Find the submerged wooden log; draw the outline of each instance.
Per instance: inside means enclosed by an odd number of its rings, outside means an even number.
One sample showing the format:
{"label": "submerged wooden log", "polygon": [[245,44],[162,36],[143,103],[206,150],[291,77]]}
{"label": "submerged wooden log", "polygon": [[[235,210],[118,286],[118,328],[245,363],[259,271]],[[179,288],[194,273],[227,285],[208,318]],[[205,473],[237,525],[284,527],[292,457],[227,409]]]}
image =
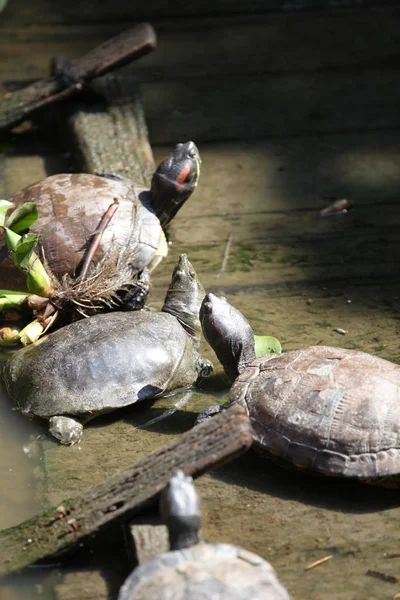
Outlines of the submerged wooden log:
{"label": "submerged wooden log", "polygon": [[156,45],[156,39],[154,30],[149,24],[145,23],[136,26],[105,42],[71,65],[64,78],[54,75],[15,92],[6,92],[0,102],[0,131],[9,129],[17,125],[36,111],[54,102],[65,99],[83,90],[83,84],[141,57],[154,49]]}
{"label": "submerged wooden log", "polygon": [[76,498],[64,500],[58,508],[52,508],[17,526],[0,532],[0,575],[12,573],[30,565],[45,561],[49,562],[83,545],[99,532],[112,525],[129,522],[133,516],[154,503],[158,494],[165,486],[170,478],[180,468],[187,474],[196,477],[209,470],[214,469],[246,451],[252,444],[250,423],[244,411],[238,407],[232,407],[219,415],[195,427],[181,436],[177,441],[168,447],[161,448],[136,465],[106,480]]}

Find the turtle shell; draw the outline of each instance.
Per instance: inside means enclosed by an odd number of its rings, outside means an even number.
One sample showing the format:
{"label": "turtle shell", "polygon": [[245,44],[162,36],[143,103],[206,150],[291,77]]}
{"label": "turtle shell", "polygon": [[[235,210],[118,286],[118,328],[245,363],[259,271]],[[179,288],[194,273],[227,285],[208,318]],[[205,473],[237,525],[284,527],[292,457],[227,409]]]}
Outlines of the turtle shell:
{"label": "turtle shell", "polygon": [[[92,235],[98,226],[102,217],[109,207],[117,198],[119,206],[110,223],[106,228],[95,256],[96,263],[101,259],[106,248],[118,249],[130,243],[132,262],[132,270],[137,272],[149,264],[160,244],[163,234],[160,222],[151,207],[149,190],[126,180],[120,180],[88,174],[58,174],[28,186],[8,199],[17,206],[26,202],[35,202],[39,210],[39,219],[29,230],[40,235],[40,244],[44,255],[53,273],[59,277],[67,273],[74,276],[83,258]],[[16,270],[8,256],[4,236],[0,236],[0,268],[2,272],[2,279],[7,278],[14,290],[16,282]],[[21,275],[19,281],[25,290],[25,276]]]}
{"label": "turtle shell", "polygon": [[3,369],[3,379],[16,408],[26,415],[47,418],[58,415],[78,416],[85,420],[147,398],[153,398],[173,390],[193,384],[198,379],[198,356],[191,339],[175,317],[165,312],[156,313],[138,311],[132,312],[102,314],[73,323],[18,351],[7,361]]}
{"label": "turtle shell", "polygon": [[231,390],[231,402],[240,402],[246,407],[252,422],[255,445],[282,464],[291,465],[297,468],[328,475],[362,479],[366,481],[396,486],[400,484],[400,367],[386,360],[358,351],[320,346],[315,346],[278,355],[267,355],[252,362],[235,381]]}
{"label": "turtle shell", "polygon": [[150,598],[160,600],[203,600],[208,597],[220,600],[290,600],[288,593],[280,583],[271,565],[254,553],[226,544],[199,544],[182,550],[165,553],[135,569],[122,586],[118,600],[146,600]]}

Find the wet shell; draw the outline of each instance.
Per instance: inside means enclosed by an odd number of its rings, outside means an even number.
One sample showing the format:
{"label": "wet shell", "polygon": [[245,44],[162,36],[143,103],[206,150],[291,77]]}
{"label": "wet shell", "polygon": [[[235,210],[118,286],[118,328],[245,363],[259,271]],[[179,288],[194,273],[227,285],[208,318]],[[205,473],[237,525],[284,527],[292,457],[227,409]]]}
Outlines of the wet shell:
{"label": "wet shell", "polygon": [[71,324],[16,352],[6,363],[3,369],[3,380],[16,408],[28,416],[36,416],[48,419],[52,416],[61,415],[77,416],[84,420],[148,398],[153,398],[173,390],[193,384],[199,375],[198,355],[192,341],[176,318],[165,312],[153,313],[145,311],[136,311],[98,315]]}
{"label": "wet shell", "polygon": [[269,355],[256,360],[237,378],[231,390],[231,401],[243,403],[251,417],[255,443],[261,450],[282,464],[321,474],[352,478],[393,486],[400,485],[400,367],[383,359],[362,352],[330,347],[317,346],[285,353],[279,356]]}

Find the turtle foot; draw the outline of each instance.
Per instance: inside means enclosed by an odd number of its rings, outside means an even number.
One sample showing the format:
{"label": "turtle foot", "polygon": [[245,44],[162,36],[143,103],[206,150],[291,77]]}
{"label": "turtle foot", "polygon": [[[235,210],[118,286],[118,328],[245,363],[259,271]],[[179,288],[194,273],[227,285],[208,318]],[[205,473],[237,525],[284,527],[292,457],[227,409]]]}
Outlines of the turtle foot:
{"label": "turtle foot", "polygon": [[72,445],[80,441],[83,433],[83,425],[78,421],[70,417],[62,416],[54,416],[49,419],[49,430],[50,434],[60,441],[61,444],[68,445]]}
{"label": "turtle foot", "polygon": [[219,414],[226,409],[222,406],[218,405],[214,405],[206,408],[200,411],[197,417],[195,422],[195,426],[207,420],[208,420],[217,414]]}
{"label": "turtle foot", "polygon": [[150,274],[146,267],[140,274],[137,280],[124,295],[122,299],[122,309],[128,311],[133,311],[142,309],[146,302],[150,289]]}
{"label": "turtle foot", "polygon": [[198,367],[199,376],[198,377],[198,381],[205,377],[206,377],[212,373],[214,369],[213,363],[207,359],[202,357],[200,357],[200,359]]}

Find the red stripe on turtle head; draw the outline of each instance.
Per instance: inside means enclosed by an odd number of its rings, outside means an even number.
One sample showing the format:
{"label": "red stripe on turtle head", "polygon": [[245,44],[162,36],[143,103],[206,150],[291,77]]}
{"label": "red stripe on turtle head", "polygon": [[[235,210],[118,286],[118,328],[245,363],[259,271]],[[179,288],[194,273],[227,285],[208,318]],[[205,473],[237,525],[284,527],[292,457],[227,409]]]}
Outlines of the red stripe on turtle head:
{"label": "red stripe on turtle head", "polygon": [[183,167],[180,172],[176,178],[176,182],[180,184],[184,183],[185,182],[187,177],[190,173],[192,168],[192,160],[187,160],[189,161],[186,161]]}

